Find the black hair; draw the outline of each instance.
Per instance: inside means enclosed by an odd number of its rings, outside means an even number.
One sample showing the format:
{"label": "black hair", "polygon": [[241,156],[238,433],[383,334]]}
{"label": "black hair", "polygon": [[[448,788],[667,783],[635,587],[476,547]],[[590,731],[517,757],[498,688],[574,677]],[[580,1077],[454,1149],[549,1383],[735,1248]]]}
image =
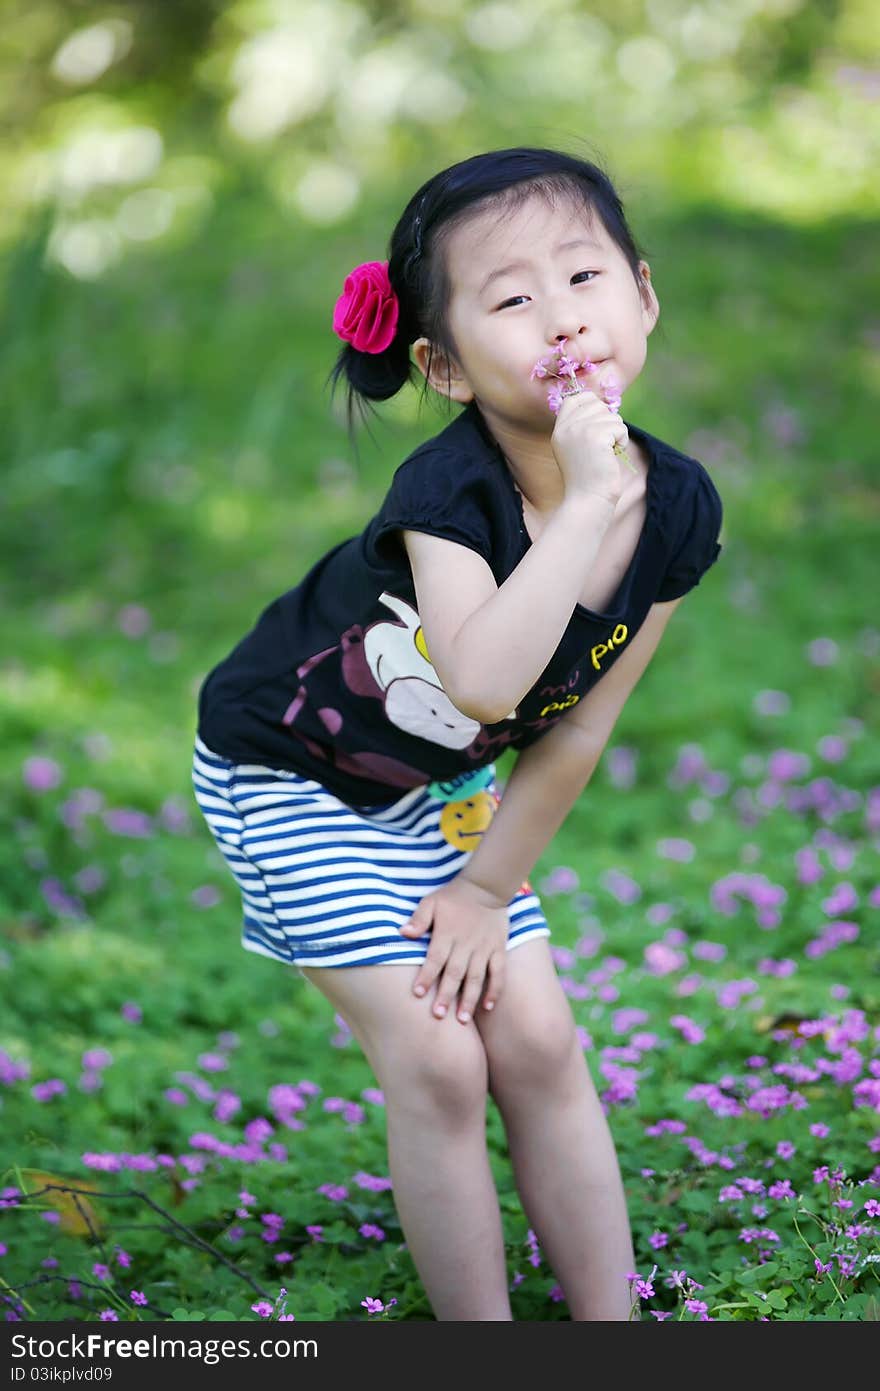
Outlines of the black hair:
{"label": "black hair", "polygon": [[[506,213],[515,210],[537,191],[551,203],[556,196],[580,199],[591,216],[596,213],[629,264],[641,292],[645,288],[639,272],[640,253],[624,215],[622,203],[608,175],[597,164],[565,152],[544,148],[518,147],[477,154],[434,175],[421,186],[407,204],[391,235],[388,258],[388,276],[399,303],[399,317],[394,339],[385,351],[375,354],[360,351],[345,343],[327,380],[333,396],[341,378],[348,383],[347,415],[350,438],[354,437],[355,405],[363,421],[372,401],[389,399],[420,371],[410,359],[410,344],[423,335],[430,341],[428,372],[435,349],[452,358],[458,355],[446,322],[451,290],[444,247],[452,231],[488,204]],[[422,400],[428,390],[428,377],[423,377]]]}

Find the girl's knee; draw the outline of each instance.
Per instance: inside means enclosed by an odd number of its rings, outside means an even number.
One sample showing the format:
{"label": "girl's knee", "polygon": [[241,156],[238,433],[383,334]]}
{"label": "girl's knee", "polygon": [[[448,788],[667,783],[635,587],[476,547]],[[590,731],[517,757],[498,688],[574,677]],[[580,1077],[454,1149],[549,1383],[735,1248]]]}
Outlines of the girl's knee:
{"label": "girl's knee", "polygon": [[391,1056],[386,1052],[379,1060],[380,1071],[386,1076],[383,1085],[387,1106],[443,1116],[448,1124],[470,1119],[476,1113],[484,1116],[488,1090],[488,1066],[484,1047],[474,1024],[462,1025],[455,1018],[435,1019],[425,1009],[425,1027],[416,1030]]}
{"label": "girl's knee", "polygon": [[390,1109],[404,1106],[431,1114],[442,1113],[451,1120],[485,1106],[488,1093],[488,1067],[485,1047],[474,1022],[463,1025],[451,1014],[439,1020],[432,1013],[435,990],[419,1000],[412,994],[412,984],[418,967],[378,966],[325,971],[309,971],[307,976],[322,992],[351,1028],[374,1072]]}
{"label": "girl's knee", "polygon": [[493,1077],[499,1080],[515,1078],[520,1085],[545,1086],[558,1083],[580,1050],[574,1019],[567,1005],[545,1008],[536,1004],[506,1022],[507,1028],[494,1032],[487,1048],[488,1060]]}

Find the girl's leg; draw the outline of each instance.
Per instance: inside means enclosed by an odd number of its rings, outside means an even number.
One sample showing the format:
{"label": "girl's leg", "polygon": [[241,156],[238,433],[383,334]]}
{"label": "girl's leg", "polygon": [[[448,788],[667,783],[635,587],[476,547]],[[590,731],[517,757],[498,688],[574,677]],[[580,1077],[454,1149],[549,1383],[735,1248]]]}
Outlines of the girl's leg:
{"label": "girl's leg", "polygon": [[487,1063],[484,1047],[474,1024],[461,1025],[452,1011],[439,1020],[432,1014],[436,986],[419,1000],[411,992],[418,964],[397,964],[337,968],[301,968],[303,975],[321,991],[348,1024],[367,1057],[385,1097],[388,1153],[394,1200],[408,1246],[437,1320],[511,1320],[501,1218],[486,1146]]}
{"label": "girl's leg", "polygon": [[630,1317],[631,1301],[626,1275],[636,1269],[622,1181],[612,1138],[578,1040],[570,1007],[555,970],[546,937],[523,944],[508,953],[505,983],[492,1014],[477,1009],[476,1022],[484,1043],[489,1067],[489,1087],[504,1121],[515,1178],[523,1207],[562,1288],[573,1320],[625,1320]]}

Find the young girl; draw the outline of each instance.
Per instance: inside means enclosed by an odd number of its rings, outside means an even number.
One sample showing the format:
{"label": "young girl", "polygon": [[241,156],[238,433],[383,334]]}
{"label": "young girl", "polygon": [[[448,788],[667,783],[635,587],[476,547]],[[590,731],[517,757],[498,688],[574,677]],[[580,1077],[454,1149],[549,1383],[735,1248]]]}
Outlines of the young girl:
{"label": "young girl", "polygon": [[[702,464],[620,417],[604,398],[627,389],[640,374],[659,308],[648,265],[637,252],[618,197],[604,172],[575,156],[546,149],[518,148],[476,155],[433,176],[413,196],[393,231],[388,263],[365,262],[348,275],[332,323],[344,346],[331,376],[349,384],[348,407],[394,396],[415,374],[462,411],[398,466],[382,506],[360,534],[333,547],[294,588],[276,599],[201,687],[193,774],[196,797],[243,894],[243,947],[295,966],[348,1022],[384,1092],[392,1190],[407,1244],[438,1320],[511,1320],[501,1220],[486,1147],[486,1095],[500,1108],[521,1203],[576,1320],[628,1319],[634,1255],[615,1150],[550,953],[548,922],[527,876],[589,781],[624,704],[650,660],[675,607],[718,556],[722,503]],[[537,363],[564,345],[572,390],[552,412]],[[493,760],[507,747],[520,752],[501,800],[495,792]]]}

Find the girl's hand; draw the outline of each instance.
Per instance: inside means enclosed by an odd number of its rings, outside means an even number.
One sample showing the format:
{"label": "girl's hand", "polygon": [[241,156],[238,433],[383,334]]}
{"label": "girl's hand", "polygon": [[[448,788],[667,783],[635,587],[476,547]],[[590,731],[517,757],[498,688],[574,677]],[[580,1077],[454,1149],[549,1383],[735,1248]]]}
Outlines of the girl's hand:
{"label": "girl's hand", "polygon": [[601,388],[596,373],[585,379],[589,389],[564,397],[557,413],[555,426],[551,436],[551,446],[564,481],[566,497],[573,494],[597,494],[615,505],[625,489],[619,458],[614,449],[615,443],[625,448],[629,438],[627,429],[621,418],[597,394]]}
{"label": "girl's hand", "polygon": [[422,899],[409,922],[400,931],[410,938],[432,933],[426,958],[413,983],[413,992],[421,997],[438,977],[439,983],[432,1013],[441,1019],[465,982],[457,1018],[463,1023],[470,1022],[486,982],[484,1008],[491,1009],[500,995],[504,979],[509,921],[507,904],[486,889],[459,877]]}

